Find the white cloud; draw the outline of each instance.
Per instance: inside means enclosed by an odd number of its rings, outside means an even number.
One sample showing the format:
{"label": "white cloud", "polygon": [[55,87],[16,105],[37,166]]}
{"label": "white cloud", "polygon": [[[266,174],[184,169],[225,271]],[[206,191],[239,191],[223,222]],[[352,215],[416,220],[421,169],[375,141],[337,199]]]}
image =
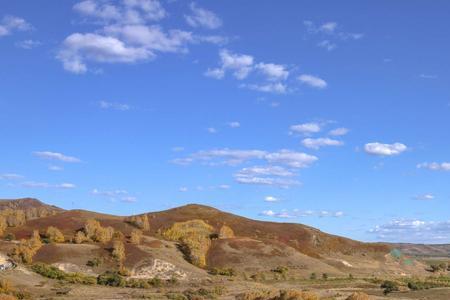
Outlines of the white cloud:
{"label": "white cloud", "polygon": [[219,54],[220,56],[222,68],[224,70],[231,70],[236,78],[240,80],[245,79],[249,74],[252,70],[254,59],[252,56],[244,54],[235,54],[225,49],[221,50]]}
{"label": "white cloud", "polygon": [[450,221],[440,221],[438,222],[413,219],[411,220],[393,220],[388,223],[377,226],[369,231],[369,233],[375,234],[378,239],[383,241],[417,243],[450,243]]}
{"label": "white cloud", "polygon": [[319,30],[328,33],[334,33],[338,25],[336,22],[325,22],[327,23],[323,23],[319,28]]}
{"label": "white cloud", "polygon": [[303,134],[308,134],[317,133],[321,131],[321,125],[318,123],[302,123],[304,124],[299,124],[290,126],[290,128],[291,132]]}
{"label": "white cloud", "polygon": [[269,163],[274,163],[283,164],[293,168],[306,168],[319,159],[315,156],[300,152],[284,149],[277,152],[273,152],[266,155],[265,158]]}
{"label": "white cloud", "polygon": [[391,156],[398,155],[404,152],[408,149],[407,146],[401,143],[387,144],[385,144],[376,142],[374,143],[370,143],[366,144],[364,148],[365,152],[372,155],[385,156]]}
{"label": "white cloud", "polygon": [[292,177],[296,175],[295,173],[283,167],[277,166],[256,166],[252,167],[247,167],[240,170],[234,174],[234,178],[238,183],[247,184],[265,185],[276,186],[285,188],[301,184],[297,180],[289,179],[284,178],[287,177]]}
{"label": "white cloud", "polygon": [[188,15],[185,15],[185,19],[188,24],[193,27],[203,27],[209,29],[216,29],[222,26],[222,21],[216,14],[211,11],[199,7],[194,3],[190,3],[190,9],[192,14]]}
{"label": "white cloud", "polygon": [[417,168],[423,168],[428,169],[434,171],[450,171],[450,162],[443,162],[441,163],[433,162],[431,163],[422,163],[417,165]]}
{"label": "white cloud", "polygon": [[226,190],[231,188],[231,186],[226,184],[222,184],[218,186],[219,189],[223,189]]}
{"label": "white cloud", "polygon": [[298,79],[299,81],[314,88],[323,89],[327,87],[327,82],[324,80],[316,76],[308,74],[303,74],[298,77]]}
{"label": "white cloud", "polygon": [[109,2],[89,0],[77,3],[73,8],[79,13],[96,21],[94,25],[102,25],[99,29],[89,33],[71,33],[64,41],[56,57],[63,63],[63,67],[68,71],[79,74],[85,73],[89,70],[88,63],[132,63],[145,62],[155,58],[158,53],[188,53],[188,43],[208,42],[218,43],[220,37],[212,37],[194,36],[191,32],[179,30],[170,30],[166,31],[160,26],[150,23],[165,18],[166,14],[159,1],[153,0],[124,0],[114,5]]}
{"label": "white cloud", "polygon": [[334,136],[342,136],[346,135],[349,131],[349,129],[342,127],[341,128],[337,128],[330,131],[329,134],[329,135]]}
{"label": "white cloud", "polygon": [[86,0],[78,3],[73,6],[73,9],[83,16],[92,18],[97,21],[105,22],[106,23],[115,22],[123,24],[139,24],[144,23],[147,21],[158,21],[166,16],[166,12],[158,0],[126,0],[122,1],[122,5],[114,5],[106,2],[91,0]]}
{"label": "white cloud", "polygon": [[66,189],[71,189],[76,188],[76,185],[71,183],[51,184],[44,182],[40,182],[28,181],[30,182],[25,182],[21,183],[22,188],[23,187],[30,188],[47,188]]}
{"label": "white cloud", "polygon": [[108,198],[113,201],[119,200],[123,202],[130,203],[132,203],[137,202],[137,198],[135,196],[131,196],[127,190],[120,189],[110,190],[104,190],[102,191],[98,189],[93,189],[91,192],[92,195],[97,196]]}
{"label": "white cloud", "polygon": [[204,74],[205,76],[217,79],[222,79],[225,75],[225,71],[223,69],[219,68],[215,68],[213,69],[207,69],[207,70]]}
{"label": "white cloud", "polygon": [[100,108],[105,109],[109,109],[121,111],[126,111],[131,109],[131,107],[130,105],[121,103],[104,101],[100,101],[99,104]]}
{"label": "white cloud", "polygon": [[24,178],[24,176],[18,174],[12,173],[3,173],[5,174],[0,174],[0,179],[3,180],[18,180]]}
{"label": "white cloud", "polygon": [[30,50],[34,48],[38,47],[43,44],[40,41],[28,39],[26,40],[20,41],[15,44],[18,47],[23,49]]}
{"label": "white cloud", "polygon": [[266,76],[268,80],[272,81],[276,81],[283,80],[287,79],[289,75],[289,71],[286,70],[285,66],[277,64],[269,63],[258,63],[255,67],[264,75]]}
{"label": "white cloud", "polygon": [[341,141],[328,138],[307,138],[302,140],[302,145],[308,148],[317,150],[318,149],[325,146],[341,146],[345,144]]}
{"label": "white cloud", "polygon": [[27,31],[32,30],[32,25],[27,22],[23,19],[18,17],[12,16],[5,16],[1,19],[0,24],[0,37],[12,34],[13,32],[20,31]]}
{"label": "white cloud", "polygon": [[340,211],[332,211],[322,210],[318,211],[308,210],[298,210],[300,209],[288,210],[284,209],[279,212],[277,212],[270,210],[266,210],[260,213],[260,215],[265,216],[279,218],[288,218],[311,217],[320,217],[318,218],[330,217],[339,218],[345,216],[344,212]]}
{"label": "white cloud", "polygon": [[329,51],[334,50],[337,46],[336,40],[337,41],[359,40],[365,36],[361,33],[356,33],[348,32],[340,30],[340,27],[338,23],[331,21],[327,22],[317,25],[311,21],[304,21],[304,24],[308,33],[312,35],[318,35],[322,39],[317,45],[318,47],[323,48]]}
{"label": "white cloud", "polygon": [[229,127],[234,128],[239,128],[241,126],[239,122],[235,121],[231,122],[229,122],[228,125]]}
{"label": "white cloud", "polygon": [[208,133],[214,134],[217,133],[217,129],[213,127],[208,127],[210,128],[207,128]]}
{"label": "white cloud", "polygon": [[264,201],[269,202],[276,202],[280,201],[280,199],[276,197],[272,196],[266,196],[264,199]]}
{"label": "white cloud", "polygon": [[437,79],[438,77],[437,75],[429,74],[420,74],[419,77],[425,79]]}
{"label": "white cloud", "polygon": [[54,165],[52,165],[47,168],[51,171],[62,171],[63,169],[63,167]]}
{"label": "white cloud", "polygon": [[328,40],[322,40],[324,41],[320,41],[317,45],[318,47],[323,48],[329,51],[331,51],[337,48],[337,44],[334,43]]}
{"label": "white cloud", "polygon": [[432,194],[428,193],[426,194],[418,195],[414,197],[417,200],[425,200],[423,201],[430,200],[434,200],[435,198],[436,197]]}
{"label": "white cloud", "polygon": [[238,174],[243,175],[256,175],[260,176],[262,175],[277,176],[284,177],[295,176],[295,173],[283,167],[279,166],[254,166],[252,167],[248,167],[241,169],[238,173]]}
{"label": "white cloud", "polygon": [[188,192],[188,188],[186,187],[180,187],[179,190],[179,192]]}
{"label": "white cloud", "polygon": [[246,87],[252,90],[269,93],[282,94],[286,93],[287,91],[287,85],[279,82],[277,83],[269,83],[258,85],[260,84],[246,84],[242,85],[242,87]]}
{"label": "white cloud", "polygon": [[53,160],[70,163],[78,163],[82,161],[78,158],[70,156],[65,155],[61,153],[56,152],[44,151],[36,151],[38,152],[33,152],[34,155],[40,158],[49,160]]}

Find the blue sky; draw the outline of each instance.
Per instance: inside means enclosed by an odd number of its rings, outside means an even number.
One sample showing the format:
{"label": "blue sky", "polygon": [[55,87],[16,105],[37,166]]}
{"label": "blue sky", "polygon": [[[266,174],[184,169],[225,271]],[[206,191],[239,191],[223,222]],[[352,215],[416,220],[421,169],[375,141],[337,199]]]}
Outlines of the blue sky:
{"label": "blue sky", "polygon": [[308,224],[331,233],[366,241],[393,241],[439,243],[450,242],[449,202],[450,198],[450,87],[448,83],[450,59],[450,3],[444,1],[379,1],[375,3],[356,1],[244,1],[165,1],[147,0],[27,1],[18,0],[0,2],[0,198],[34,197],[66,209],[79,208],[123,215],[164,209],[189,203],[202,203],[255,219]]}

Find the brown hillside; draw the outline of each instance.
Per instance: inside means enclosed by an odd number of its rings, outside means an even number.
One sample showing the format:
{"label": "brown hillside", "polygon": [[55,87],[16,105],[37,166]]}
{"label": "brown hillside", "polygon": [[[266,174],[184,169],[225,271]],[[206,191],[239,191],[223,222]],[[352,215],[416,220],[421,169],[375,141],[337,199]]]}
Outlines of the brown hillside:
{"label": "brown hillside", "polygon": [[182,222],[194,219],[200,219],[204,220],[215,228],[219,232],[221,226],[225,224],[231,228],[237,237],[245,237],[260,240],[274,240],[294,248],[309,256],[319,258],[323,255],[327,255],[338,252],[347,255],[368,255],[372,254],[376,255],[388,253],[390,251],[390,247],[384,244],[364,243],[341,237],[328,234],[314,228],[300,224],[286,223],[266,222],[253,220],[228,213],[207,206],[192,204],[164,211],[151,213],[148,214],[150,226],[154,230],[163,230],[169,228],[174,222]]}

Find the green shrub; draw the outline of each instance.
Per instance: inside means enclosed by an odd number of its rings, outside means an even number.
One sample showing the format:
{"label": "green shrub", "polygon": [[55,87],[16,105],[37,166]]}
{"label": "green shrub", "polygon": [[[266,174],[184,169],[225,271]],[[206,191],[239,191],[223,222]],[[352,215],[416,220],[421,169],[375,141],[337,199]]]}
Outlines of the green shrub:
{"label": "green shrub", "polygon": [[96,283],[96,278],[92,276],[85,275],[80,273],[67,273],[53,266],[42,263],[32,265],[32,270],[42,276],[53,279],[64,281],[70,283],[85,284],[92,285]]}
{"label": "green shrub", "polygon": [[214,268],[208,272],[212,275],[232,276],[235,276],[236,274],[233,268]]}
{"label": "green shrub", "polygon": [[86,265],[90,267],[97,267],[102,263],[101,259],[97,258],[94,258],[94,259],[87,261]]}
{"label": "green shrub", "polygon": [[390,281],[385,281],[381,284],[381,288],[384,289],[383,292],[386,295],[392,292],[400,290],[399,289],[398,284],[396,282]]}
{"label": "green shrub", "polygon": [[119,287],[125,287],[126,285],[126,280],[116,272],[107,271],[106,273],[100,274],[97,278],[97,284],[101,285]]}

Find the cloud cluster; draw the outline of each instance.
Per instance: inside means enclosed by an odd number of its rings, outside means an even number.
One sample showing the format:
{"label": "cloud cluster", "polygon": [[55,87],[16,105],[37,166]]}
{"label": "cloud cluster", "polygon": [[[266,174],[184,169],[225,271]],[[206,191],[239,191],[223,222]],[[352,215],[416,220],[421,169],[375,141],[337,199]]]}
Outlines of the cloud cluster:
{"label": "cloud cluster", "polygon": [[24,176],[18,174],[12,173],[3,173],[5,174],[0,174],[0,179],[5,180],[18,180],[24,178]]}
{"label": "cloud cluster", "polygon": [[382,225],[378,225],[369,231],[369,233],[373,234],[380,240],[384,241],[418,243],[446,243],[450,242],[450,221],[439,222],[418,220],[412,219],[414,220],[394,220]]}
{"label": "cloud cluster", "polygon": [[308,167],[319,159],[315,156],[286,149],[273,152],[255,149],[251,150],[231,149],[225,148],[223,149],[216,149],[199,151],[183,158],[179,158],[172,161],[173,163],[181,165],[189,165],[195,162],[211,166],[225,165],[230,166],[237,166],[244,163],[253,163],[254,161],[265,162],[267,165],[260,165],[245,167],[235,172],[233,176],[236,182],[246,184],[266,185],[287,188],[301,183],[291,177],[297,176],[296,170]]}
{"label": "cloud cluster", "polygon": [[364,148],[365,152],[372,155],[381,156],[395,156],[400,154],[408,150],[407,146],[401,143],[385,144],[377,142],[373,142],[375,143],[369,143],[365,144]]}
{"label": "cloud cluster", "polygon": [[219,66],[215,68],[209,69],[205,72],[205,76],[211,77],[217,79],[223,79],[227,73],[231,73],[234,78],[241,81],[248,78],[252,74],[260,81],[257,83],[244,83],[240,84],[240,87],[262,92],[282,94],[289,91],[286,81],[289,77],[291,72],[285,65],[273,63],[257,62],[252,55],[235,53],[225,49],[219,50]]}
{"label": "cloud cluster", "polygon": [[24,182],[20,184],[22,187],[29,188],[44,188],[49,189],[47,188],[66,189],[72,189],[76,188],[76,185],[71,183],[52,184],[45,182],[41,182],[27,181],[29,182]]}
{"label": "cloud cluster", "polygon": [[112,201],[120,200],[120,201],[128,203],[133,203],[137,201],[136,197],[130,195],[128,191],[121,189],[110,190],[106,190],[102,191],[98,189],[93,189],[91,192],[92,195],[97,196],[109,198]]}
{"label": "cloud cluster", "polygon": [[0,24],[0,37],[9,35],[15,32],[20,31],[27,31],[32,30],[33,27],[27,22],[23,19],[18,17],[12,16],[5,16],[1,19]]}
{"label": "cloud cluster", "polygon": [[43,159],[59,161],[69,163],[78,163],[82,161],[78,158],[72,156],[68,156],[61,153],[48,151],[37,151],[32,153],[39,158]]}
{"label": "cloud cluster", "polygon": [[[323,147],[338,146],[343,146],[344,142],[340,140],[336,140],[335,138],[325,137],[320,137],[316,138],[305,138],[300,142],[303,146],[310,149],[317,150]],[[303,123],[290,126],[290,134],[299,134],[305,136],[309,136],[318,133],[322,131],[327,122],[312,122],[308,123]],[[331,130],[327,134],[334,137],[342,136],[346,135],[349,131],[347,128],[342,127]]]}
{"label": "cloud cluster", "polygon": [[81,33],[77,32],[69,35],[63,42],[57,56],[66,70],[74,73],[81,74],[88,71],[88,63],[134,63],[148,61],[155,58],[160,53],[188,53],[188,44],[201,42],[216,43],[223,43],[223,38],[212,36],[198,36],[189,31],[174,29],[166,31],[155,22],[165,18],[167,13],[158,0],[126,0],[119,2],[112,2],[96,0],[87,0],[75,4],[73,8],[78,13],[100,27],[93,32]]}
{"label": "cloud cluster", "polygon": [[327,217],[332,217],[339,218],[344,216],[344,213],[341,211],[335,211],[321,210],[317,211],[311,210],[303,210],[295,209],[291,211],[287,210],[282,210],[278,212],[276,212],[272,210],[266,210],[261,212],[260,215],[263,216],[286,219],[287,218],[313,217],[318,217],[322,218]]}

